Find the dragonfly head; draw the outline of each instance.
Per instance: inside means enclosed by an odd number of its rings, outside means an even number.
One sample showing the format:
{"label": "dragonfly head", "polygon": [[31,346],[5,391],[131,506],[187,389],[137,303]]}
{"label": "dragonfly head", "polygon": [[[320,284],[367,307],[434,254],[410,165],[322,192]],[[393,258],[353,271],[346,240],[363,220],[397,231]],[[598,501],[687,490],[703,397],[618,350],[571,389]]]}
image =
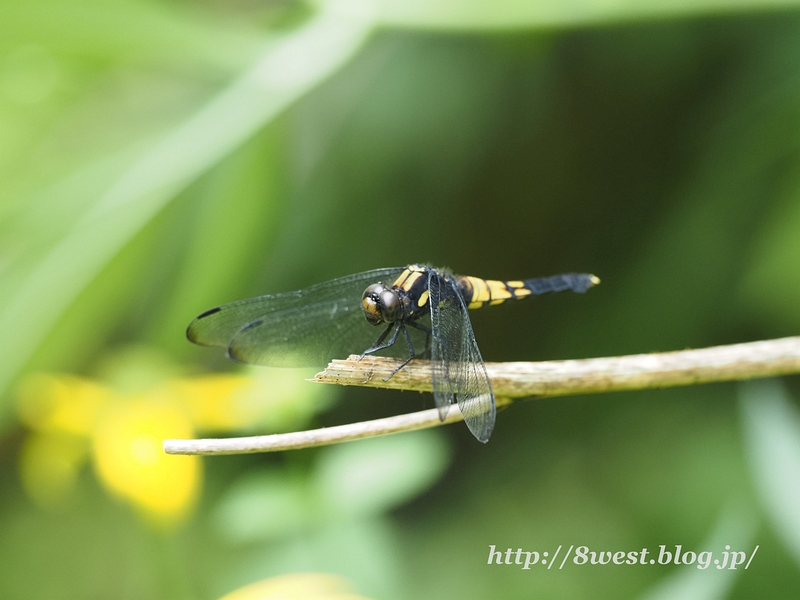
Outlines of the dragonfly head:
{"label": "dragonfly head", "polygon": [[362,298],[362,306],[367,322],[373,325],[378,325],[385,322],[390,323],[397,321],[402,317],[402,304],[398,293],[393,290],[387,289],[381,284],[373,284],[366,289]]}

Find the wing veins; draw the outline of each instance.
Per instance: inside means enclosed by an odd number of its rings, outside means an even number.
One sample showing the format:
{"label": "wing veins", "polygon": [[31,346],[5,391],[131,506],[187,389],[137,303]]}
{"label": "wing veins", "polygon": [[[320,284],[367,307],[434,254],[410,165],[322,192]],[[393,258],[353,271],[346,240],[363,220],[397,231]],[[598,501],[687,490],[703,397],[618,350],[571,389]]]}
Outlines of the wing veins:
{"label": "wing veins", "polygon": [[471,432],[481,442],[487,442],[495,424],[496,412],[494,397],[485,367],[473,333],[466,306],[458,290],[455,279],[451,275],[432,270],[429,275],[428,289],[430,297],[432,332],[432,363],[434,396],[442,421],[446,416],[450,405],[455,399]]}

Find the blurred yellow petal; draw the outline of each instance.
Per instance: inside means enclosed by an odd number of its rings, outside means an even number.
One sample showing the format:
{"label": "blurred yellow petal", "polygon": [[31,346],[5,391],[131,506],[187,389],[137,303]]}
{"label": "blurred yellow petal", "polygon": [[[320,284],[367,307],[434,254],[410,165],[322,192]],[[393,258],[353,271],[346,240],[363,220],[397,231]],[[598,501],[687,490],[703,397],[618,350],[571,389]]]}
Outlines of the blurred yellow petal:
{"label": "blurred yellow petal", "polygon": [[17,410],[21,421],[32,429],[40,431],[59,431],[88,436],[92,431],[103,406],[112,398],[113,392],[108,388],[88,379],[72,375],[52,375],[38,374],[29,377],[19,386],[17,397]]}
{"label": "blurred yellow petal", "polygon": [[335,391],[326,386],[312,385],[305,378],[313,376],[314,372],[295,369],[260,368],[256,375],[214,375],[176,380],[171,383],[170,389],[182,398],[192,415],[193,422],[200,429],[211,431],[224,431],[241,430],[258,426],[270,431],[288,430],[304,423],[312,415],[328,404]]}
{"label": "blurred yellow petal", "polygon": [[224,596],[219,600],[367,600],[363,597],[350,592],[352,587],[346,579],[335,575],[315,573],[298,573],[285,575],[263,580],[236,590]]}
{"label": "blurred yellow petal", "polygon": [[115,494],[130,501],[155,522],[167,526],[176,524],[186,517],[193,507],[201,486],[202,464],[198,456],[173,456],[165,454],[162,449],[162,441],[166,438],[178,438],[193,437],[193,431],[189,417],[180,404],[168,397],[140,396],[112,404],[103,414],[97,424],[93,440],[93,452],[95,468],[102,483]]}
{"label": "blurred yellow petal", "polygon": [[62,433],[33,433],[26,438],[21,447],[19,459],[20,474],[23,487],[30,498],[39,506],[46,509],[56,508],[64,503],[71,495],[75,487],[78,475],[88,453],[88,441],[84,438]]}
{"label": "blurred yellow petal", "polygon": [[193,423],[200,429],[211,430],[227,430],[236,429],[256,418],[259,412],[258,407],[241,400],[249,397],[254,386],[254,380],[250,377],[240,375],[222,374],[176,380],[170,384],[170,390],[183,400],[191,415]]}

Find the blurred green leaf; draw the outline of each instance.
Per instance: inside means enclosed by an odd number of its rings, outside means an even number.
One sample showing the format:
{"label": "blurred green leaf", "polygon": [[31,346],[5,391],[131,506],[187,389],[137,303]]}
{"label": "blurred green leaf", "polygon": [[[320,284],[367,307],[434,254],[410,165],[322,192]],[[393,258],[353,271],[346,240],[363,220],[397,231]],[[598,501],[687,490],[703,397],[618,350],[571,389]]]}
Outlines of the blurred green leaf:
{"label": "blurred green leaf", "polygon": [[[361,45],[371,30],[371,23],[324,11],[316,18],[273,44],[254,67],[233,82],[202,109],[153,144],[78,218],[74,227],[47,250],[43,257],[18,284],[16,292],[0,310],[0,328],[16,343],[0,346],[0,389],[4,389],[24,365],[69,305],[116,253],[185,187],[263,127],[291,103],[345,63]],[[0,286],[7,285],[0,276]]]}
{"label": "blurred green leaf", "polygon": [[778,379],[749,382],[740,386],[740,399],[747,456],[750,464],[753,480],[766,513],[778,537],[800,566],[800,472],[800,414],[790,401],[785,389]]}
{"label": "blurred green leaf", "polygon": [[433,484],[441,476],[449,461],[449,453],[440,433],[431,429],[401,435],[376,438],[331,447],[320,457],[315,476],[320,498],[325,511],[333,515],[362,516],[380,513],[394,508],[416,496]]}
{"label": "blurred green leaf", "polygon": [[185,352],[191,350],[183,337],[174,334],[188,325],[188,318],[222,302],[231,301],[250,293],[248,275],[261,258],[258,249],[264,246],[264,241],[274,238],[281,214],[279,200],[285,193],[285,165],[280,152],[285,139],[275,126],[246,144],[233,155],[227,158],[205,178],[188,210],[182,212],[181,219],[189,225],[192,231],[170,301],[149,323],[151,334],[164,345]]}
{"label": "blurred green leaf", "polygon": [[216,508],[213,515],[213,523],[216,529],[224,539],[232,543],[242,543],[276,538],[298,531],[308,525],[313,501],[309,497],[307,483],[302,479],[290,477],[285,473],[263,470],[249,474],[234,483]]}
{"label": "blurred green leaf", "polygon": [[243,433],[261,434],[291,431],[308,427],[312,418],[328,409],[340,396],[342,391],[336,386],[315,385],[307,380],[315,375],[315,370],[283,368],[252,367],[247,372],[257,383],[248,393],[237,399],[244,414],[252,413],[248,423],[242,425],[239,430]]}
{"label": "blurred green leaf", "polygon": [[389,436],[329,447],[322,450],[310,475],[304,478],[286,471],[258,471],[239,480],[227,491],[214,513],[215,527],[228,541],[238,543],[259,540],[271,540],[301,531],[328,527],[344,518],[370,518],[393,509],[417,496],[437,481],[447,466],[449,452],[439,432],[426,430],[395,436]]}
{"label": "blurred green leaf", "polygon": [[[771,9],[798,5],[797,0],[663,0],[656,2],[585,0],[559,1],[555,0],[534,1],[526,0],[505,0],[490,2],[479,0],[442,0],[431,2],[416,0],[404,2],[393,2],[389,0],[376,0],[381,20],[386,25],[421,28],[474,30],[558,27],[675,17],[738,11]],[[355,4],[350,0],[345,0],[345,4]]]}
{"label": "blurred green leaf", "polygon": [[[268,38],[253,19],[235,18],[235,13],[217,14],[213,11],[191,9],[181,4],[126,0],[109,4],[92,0],[66,0],[62,2],[9,0],[0,5],[0,142],[0,174],[5,184],[0,192],[0,219],[15,210],[36,214],[42,222],[55,211],[66,218],[61,226],[72,225],[74,216],[102,192],[93,190],[47,204],[47,210],[39,202],[42,189],[87,170],[92,161],[100,163],[141,142],[148,143],[181,120],[260,56]],[[125,168],[106,171],[117,178]],[[137,159],[143,147],[137,146]]]}
{"label": "blurred green leaf", "polygon": [[[619,281],[603,280],[614,285],[603,288],[588,309],[595,313],[594,326],[605,331],[594,334],[607,339],[636,339],[642,331],[648,331],[647,345],[631,351],[654,351],[743,340],[730,332],[734,313],[748,322],[761,323],[765,315],[752,311],[755,303],[747,297],[742,308],[737,304],[743,273],[753,261],[752,250],[764,245],[760,224],[788,215],[783,207],[796,196],[798,130],[794,125],[800,123],[800,52],[792,35],[786,38],[774,38],[759,48],[760,58],[775,66],[766,70],[749,63],[743,65],[735,78],[726,84],[724,94],[714,94],[689,118],[679,146],[685,154],[669,160],[686,163],[658,217],[650,220],[636,253],[627,259]],[[785,299],[796,289],[775,276],[773,268],[763,293],[784,285],[779,295]],[[777,204],[779,211],[775,216],[771,212]]]}
{"label": "blurred green leaf", "polygon": [[783,194],[783,202],[769,216],[769,220],[759,232],[749,262],[742,278],[741,291],[742,303],[752,319],[762,322],[770,320],[777,331],[797,331],[800,327],[800,277],[796,277],[800,270],[800,185],[795,181]]}
{"label": "blurred green leaf", "polygon": [[[748,557],[753,550],[753,539],[755,531],[755,518],[746,507],[730,505],[721,514],[714,529],[703,543],[691,550],[698,556],[703,552],[713,552],[710,563],[704,568],[699,568],[699,562],[692,565],[683,565],[676,568],[651,589],[640,597],[641,600],[722,600],[728,597],[736,581],[744,573],[744,565],[740,565],[737,569],[719,568],[712,560],[721,560],[726,547],[735,552],[744,551]],[[675,553],[674,546],[666,550]]]}
{"label": "blurred green leaf", "polygon": [[334,524],[314,532],[296,536],[281,544],[267,544],[255,549],[253,553],[237,560],[223,589],[230,589],[259,578],[294,572],[312,572],[335,573],[350,579],[360,593],[373,598],[403,598],[403,566],[396,538],[396,529],[384,518],[379,517]]}
{"label": "blurred green leaf", "polygon": [[55,3],[48,0],[5,0],[0,7],[0,55],[9,49],[26,44],[41,44],[57,54],[76,56],[89,63],[93,61],[106,62],[112,57],[122,57],[127,63],[151,66],[190,62],[196,68],[200,64],[227,68],[240,65],[241,55],[253,52],[262,42],[262,33],[246,20],[214,19],[178,3],[160,3],[125,0],[110,3],[99,0],[66,0]]}

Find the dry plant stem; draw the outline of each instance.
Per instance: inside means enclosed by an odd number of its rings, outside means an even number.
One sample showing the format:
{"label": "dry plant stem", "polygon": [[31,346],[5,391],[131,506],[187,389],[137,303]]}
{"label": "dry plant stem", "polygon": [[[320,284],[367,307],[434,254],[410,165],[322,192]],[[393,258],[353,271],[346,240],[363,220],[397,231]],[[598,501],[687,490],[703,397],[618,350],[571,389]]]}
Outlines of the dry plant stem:
{"label": "dry plant stem", "polygon": [[[573,360],[530,362],[487,363],[486,368],[496,395],[514,398],[537,396],[555,396],[667,387],[800,373],[800,336],[779,339],[714,347],[702,349],[601,358]],[[426,361],[413,361],[390,379],[385,380],[400,361],[381,357],[366,357],[359,362],[357,355],[345,360],[335,360],[313,379],[318,382],[431,392],[430,362]]]}
{"label": "dry plant stem", "polygon": [[[164,451],[169,454],[188,454],[219,455],[279,451],[319,446],[406,431],[428,428],[450,423],[461,421],[463,417],[457,407],[453,406],[444,422],[440,421],[438,410],[434,409],[400,415],[387,418],[313,430],[281,434],[235,438],[187,440],[164,440]],[[497,402],[501,405],[509,403],[509,400]]]}
{"label": "dry plant stem", "polygon": [[[779,339],[691,350],[591,359],[537,362],[487,363],[486,367],[499,405],[510,402],[510,398],[556,396],[667,387],[800,373],[800,336]],[[243,438],[197,440],[165,440],[165,452],[173,454],[228,454],[286,450],[316,446],[399,432],[436,426],[461,420],[461,413],[454,406],[442,424],[435,409],[381,419],[310,431]],[[395,359],[368,356],[361,360],[355,355],[346,360],[335,360],[312,380],[317,382],[431,392],[431,374],[429,361],[414,360],[387,381],[384,381],[400,363]]]}

